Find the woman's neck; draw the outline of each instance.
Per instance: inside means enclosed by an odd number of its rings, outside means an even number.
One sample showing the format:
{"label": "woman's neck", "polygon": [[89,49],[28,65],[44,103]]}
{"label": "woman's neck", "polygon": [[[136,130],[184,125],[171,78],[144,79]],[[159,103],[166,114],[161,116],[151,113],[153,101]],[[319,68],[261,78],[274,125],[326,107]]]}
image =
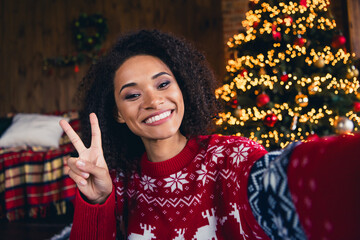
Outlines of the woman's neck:
{"label": "woman's neck", "polygon": [[159,162],[167,160],[175,156],[181,152],[184,148],[186,145],[187,141],[186,137],[179,132],[172,137],[160,140],[155,140],[143,139],[143,142],[147,153],[148,159],[152,162]]}

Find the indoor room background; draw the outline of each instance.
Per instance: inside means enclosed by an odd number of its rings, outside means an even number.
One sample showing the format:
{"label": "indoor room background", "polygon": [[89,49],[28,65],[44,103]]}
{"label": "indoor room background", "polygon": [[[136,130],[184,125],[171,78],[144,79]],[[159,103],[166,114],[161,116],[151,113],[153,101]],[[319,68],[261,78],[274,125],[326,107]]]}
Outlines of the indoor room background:
{"label": "indoor room background", "polygon": [[[99,14],[107,20],[108,30],[105,40],[101,46],[102,50],[106,51],[121,33],[144,28],[150,29],[155,28],[182,36],[193,42],[207,57],[217,77],[220,82],[225,72],[226,58],[226,45],[227,39],[240,30],[242,21],[248,8],[248,0],[108,0],[104,1],[96,0],[79,1],[65,0],[0,0],[0,117],[12,112],[49,113],[57,111],[77,110],[78,106],[76,96],[77,86],[89,66],[89,62],[84,62],[76,66],[44,66],[44,59],[63,58],[79,54],[76,48],[72,26],[74,20],[79,18],[80,14]],[[339,27],[348,39],[348,47],[359,56],[359,28],[359,4],[358,0],[332,0],[331,5],[332,11]]]}

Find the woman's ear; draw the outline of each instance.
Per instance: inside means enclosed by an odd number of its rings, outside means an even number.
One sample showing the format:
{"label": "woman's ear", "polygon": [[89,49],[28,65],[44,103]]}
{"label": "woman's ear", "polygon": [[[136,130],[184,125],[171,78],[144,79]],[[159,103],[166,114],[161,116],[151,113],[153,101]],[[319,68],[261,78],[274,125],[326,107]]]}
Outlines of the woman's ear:
{"label": "woman's ear", "polygon": [[125,123],[125,121],[122,116],[120,112],[118,111],[116,107],[115,106],[113,113],[114,111],[114,116],[115,120],[119,123]]}
{"label": "woman's ear", "polygon": [[116,116],[115,117],[117,122],[121,123],[125,123],[125,121],[120,112],[117,112]]}

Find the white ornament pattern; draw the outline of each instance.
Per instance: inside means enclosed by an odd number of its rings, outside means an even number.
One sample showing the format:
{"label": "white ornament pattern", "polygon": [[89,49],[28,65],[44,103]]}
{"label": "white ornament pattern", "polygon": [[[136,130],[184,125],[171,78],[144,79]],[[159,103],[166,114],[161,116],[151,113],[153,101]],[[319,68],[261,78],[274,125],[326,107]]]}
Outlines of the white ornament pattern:
{"label": "white ornament pattern", "polygon": [[144,190],[150,189],[148,190],[154,191],[154,188],[156,188],[156,186],[154,182],[156,181],[156,179],[152,179],[151,177],[144,175],[141,180],[142,185],[144,186]]}
{"label": "white ornament pattern", "polygon": [[[219,146],[221,147],[217,147],[212,153],[212,162],[213,160],[216,164],[219,157],[223,157],[225,156],[221,153],[224,151],[224,146]],[[209,151],[211,150],[210,148]]]}
{"label": "white ornament pattern", "polygon": [[197,179],[197,181],[202,181],[203,186],[204,186],[206,182],[207,176],[208,171],[205,165],[203,164],[202,163],[201,170],[197,170],[196,173],[200,174],[199,175]]}
{"label": "white ornament pattern", "polygon": [[164,187],[166,188],[171,187],[171,192],[173,192],[177,189],[181,190],[182,192],[183,188],[183,184],[190,183],[185,179],[188,174],[186,173],[183,174],[180,170],[180,172],[170,175],[170,177],[168,178],[166,178],[163,180],[167,182],[165,186]]}
{"label": "white ornament pattern", "polygon": [[248,157],[250,147],[245,147],[245,145],[243,144],[238,147],[234,147],[233,149],[233,153],[229,154],[231,155],[229,156],[233,158],[233,164],[236,164],[236,166],[239,166],[239,163],[244,161],[247,160],[247,155]]}

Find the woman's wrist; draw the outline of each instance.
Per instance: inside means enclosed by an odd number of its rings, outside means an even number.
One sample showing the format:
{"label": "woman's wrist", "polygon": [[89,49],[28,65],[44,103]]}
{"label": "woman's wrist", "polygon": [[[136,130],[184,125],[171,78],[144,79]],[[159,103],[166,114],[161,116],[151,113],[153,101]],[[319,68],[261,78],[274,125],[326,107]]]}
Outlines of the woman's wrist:
{"label": "woman's wrist", "polygon": [[111,191],[109,193],[105,193],[99,197],[100,198],[94,199],[92,200],[88,198],[83,194],[82,194],[80,190],[80,194],[84,201],[86,201],[88,203],[93,205],[100,204],[100,205],[105,203],[111,194],[112,192],[112,188]]}

